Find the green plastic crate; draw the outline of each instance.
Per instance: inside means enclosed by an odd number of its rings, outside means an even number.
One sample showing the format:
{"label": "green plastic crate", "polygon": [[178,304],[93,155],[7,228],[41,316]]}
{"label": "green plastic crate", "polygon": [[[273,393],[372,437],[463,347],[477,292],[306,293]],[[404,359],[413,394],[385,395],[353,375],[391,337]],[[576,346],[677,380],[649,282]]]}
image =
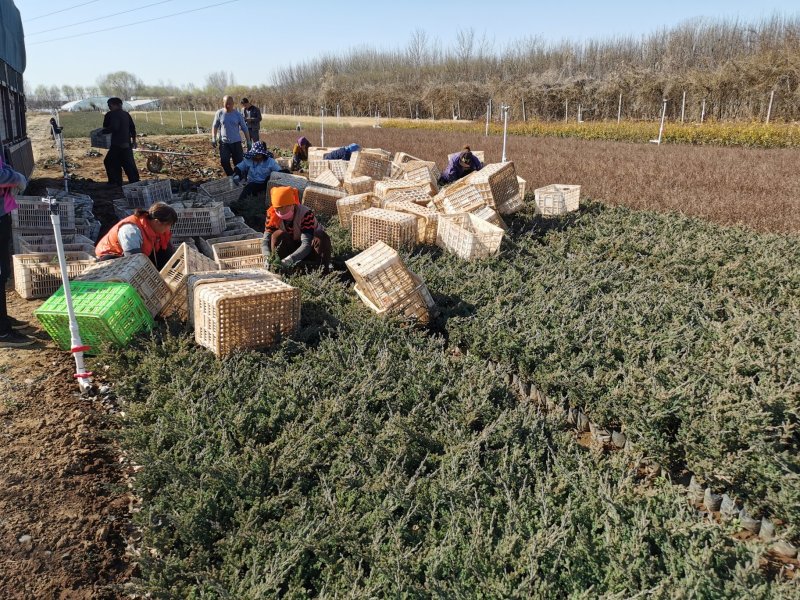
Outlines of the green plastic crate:
{"label": "green plastic crate", "polygon": [[[127,283],[113,282],[76,282],[70,282],[73,305],[79,328],[82,342],[91,346],[90,353],[97,353],[104,344],[125,345],[141,330],[153,328],[153,318],[133,286]],[[71,339],[64,291],[63,286],[48,299],[34,313],[48,333],[62,350],[71,350]]]}

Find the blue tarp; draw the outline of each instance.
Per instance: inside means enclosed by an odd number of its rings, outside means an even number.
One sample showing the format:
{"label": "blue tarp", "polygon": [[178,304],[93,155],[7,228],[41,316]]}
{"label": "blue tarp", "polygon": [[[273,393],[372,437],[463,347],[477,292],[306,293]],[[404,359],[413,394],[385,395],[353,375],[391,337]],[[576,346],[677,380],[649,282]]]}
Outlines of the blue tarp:
{"label": "blue tarp", "polygon": [[19,73],[23,73],[26,66],[26,59],[23,27],[19,11],[12,0],[0,0],[0,60],[4,61],[13,69]]}

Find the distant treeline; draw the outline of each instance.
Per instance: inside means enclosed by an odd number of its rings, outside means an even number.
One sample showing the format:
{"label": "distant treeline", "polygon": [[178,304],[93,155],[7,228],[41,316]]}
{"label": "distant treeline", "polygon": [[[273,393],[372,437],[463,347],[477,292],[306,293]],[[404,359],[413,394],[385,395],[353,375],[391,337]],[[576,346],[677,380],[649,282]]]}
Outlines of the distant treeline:
{"label": "distant treeline", "polygon": [[[580,115],[583,120],[628,119],[654,119],[660,115],[663,99],[668,99],[667,114],[670,119],[701,120],[762,120],[787,121],[800,119],[800,16],[776,16],[757,22],[694,20],[638,38],[630,36],[580,42],[546,42],[536,36],[520,40],[500,49],[471,30],[459,31],[452,47],[444,48],[420,29],[413,33],[405,49],[355,48],[343,55],[326,55],[276,70],[271,85],[249,87],[233,85],[233,77],[219,72],[208,75],[205,88],[154,88],[143,85],[133,91],[139,95],[155,95],[164,99],[164,108],[190,107],[209,109],[219,106],[222,92],[245,95],[272,114],[318,114],[323,105],[328,115],[393,117],[483,119],[490,101],[494,118],[499,117],[501,104],[509,104],[511,119],[574,120]],[[104,93],[121,92],[98,86]]]}

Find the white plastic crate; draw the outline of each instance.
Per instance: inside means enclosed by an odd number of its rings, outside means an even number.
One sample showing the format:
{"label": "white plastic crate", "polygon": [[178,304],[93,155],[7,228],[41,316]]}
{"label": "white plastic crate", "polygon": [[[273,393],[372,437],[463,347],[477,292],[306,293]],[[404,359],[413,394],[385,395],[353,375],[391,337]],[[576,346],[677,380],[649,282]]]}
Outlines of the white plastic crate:
{"label": "white plastic crate", "polygon": [[570,212],[577,211],[579,207],[580,189],[579,185],[552,184],[535,190],[536,213],[547,216],[564,214]]}

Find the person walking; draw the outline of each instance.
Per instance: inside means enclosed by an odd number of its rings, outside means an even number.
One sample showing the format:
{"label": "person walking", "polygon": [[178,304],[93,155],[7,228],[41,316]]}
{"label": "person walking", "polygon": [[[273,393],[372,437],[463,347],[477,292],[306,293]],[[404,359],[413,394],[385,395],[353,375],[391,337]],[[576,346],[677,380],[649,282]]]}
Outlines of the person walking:
{"label": "person walking", "polygon": [[233,166],[243,161],[243,154],[241,133],[244,134],[247,143],[248,151],[251,147],[250,135],[243,115],[234,109],[234,101],[232,96],[227,95],[223,97],[224,107],[216,112],[212,123],[212,147],[216,148],[219,143],[220,162],[225,174],[230,177],[233,173]]}
{"label": "person walking", "polygon": [[133,151],[137,146],[136,139],[136,130],[134,122],[130,114],[122,109],[123,101],[117,97],[112,97],[107,100],[109,111],[104,115],[103,128],[103,133],[111,134],[110,147],[104,160],[104,164],[107,175],[109,185],[121,186],[123,182],[122,177],[123,170],[130,184],[140,180],[140,176],[134,160]]}
{"label": "person walking", "polygon": [[249,102],[248,98],[242,98],[241,103],[243,108],[242,112],[247,126],[250,137],[252,143],[259,141],[260,124],[262,120],[262,115],[259,108]]}
{"label": "person walking", "polygon": [[36,343],[34,339],[18,331],[28,326],[26,322],[20,321],[9,316],[7,310],[6,285],[11,273],[11,260],[12,220],[11,213],[17,206],[13,193],[14,189],[24,189],[27,185],[27,181],[24,175],[16,171],[6,164],[0,153],[0,348],[11,348],[28,346]]}

